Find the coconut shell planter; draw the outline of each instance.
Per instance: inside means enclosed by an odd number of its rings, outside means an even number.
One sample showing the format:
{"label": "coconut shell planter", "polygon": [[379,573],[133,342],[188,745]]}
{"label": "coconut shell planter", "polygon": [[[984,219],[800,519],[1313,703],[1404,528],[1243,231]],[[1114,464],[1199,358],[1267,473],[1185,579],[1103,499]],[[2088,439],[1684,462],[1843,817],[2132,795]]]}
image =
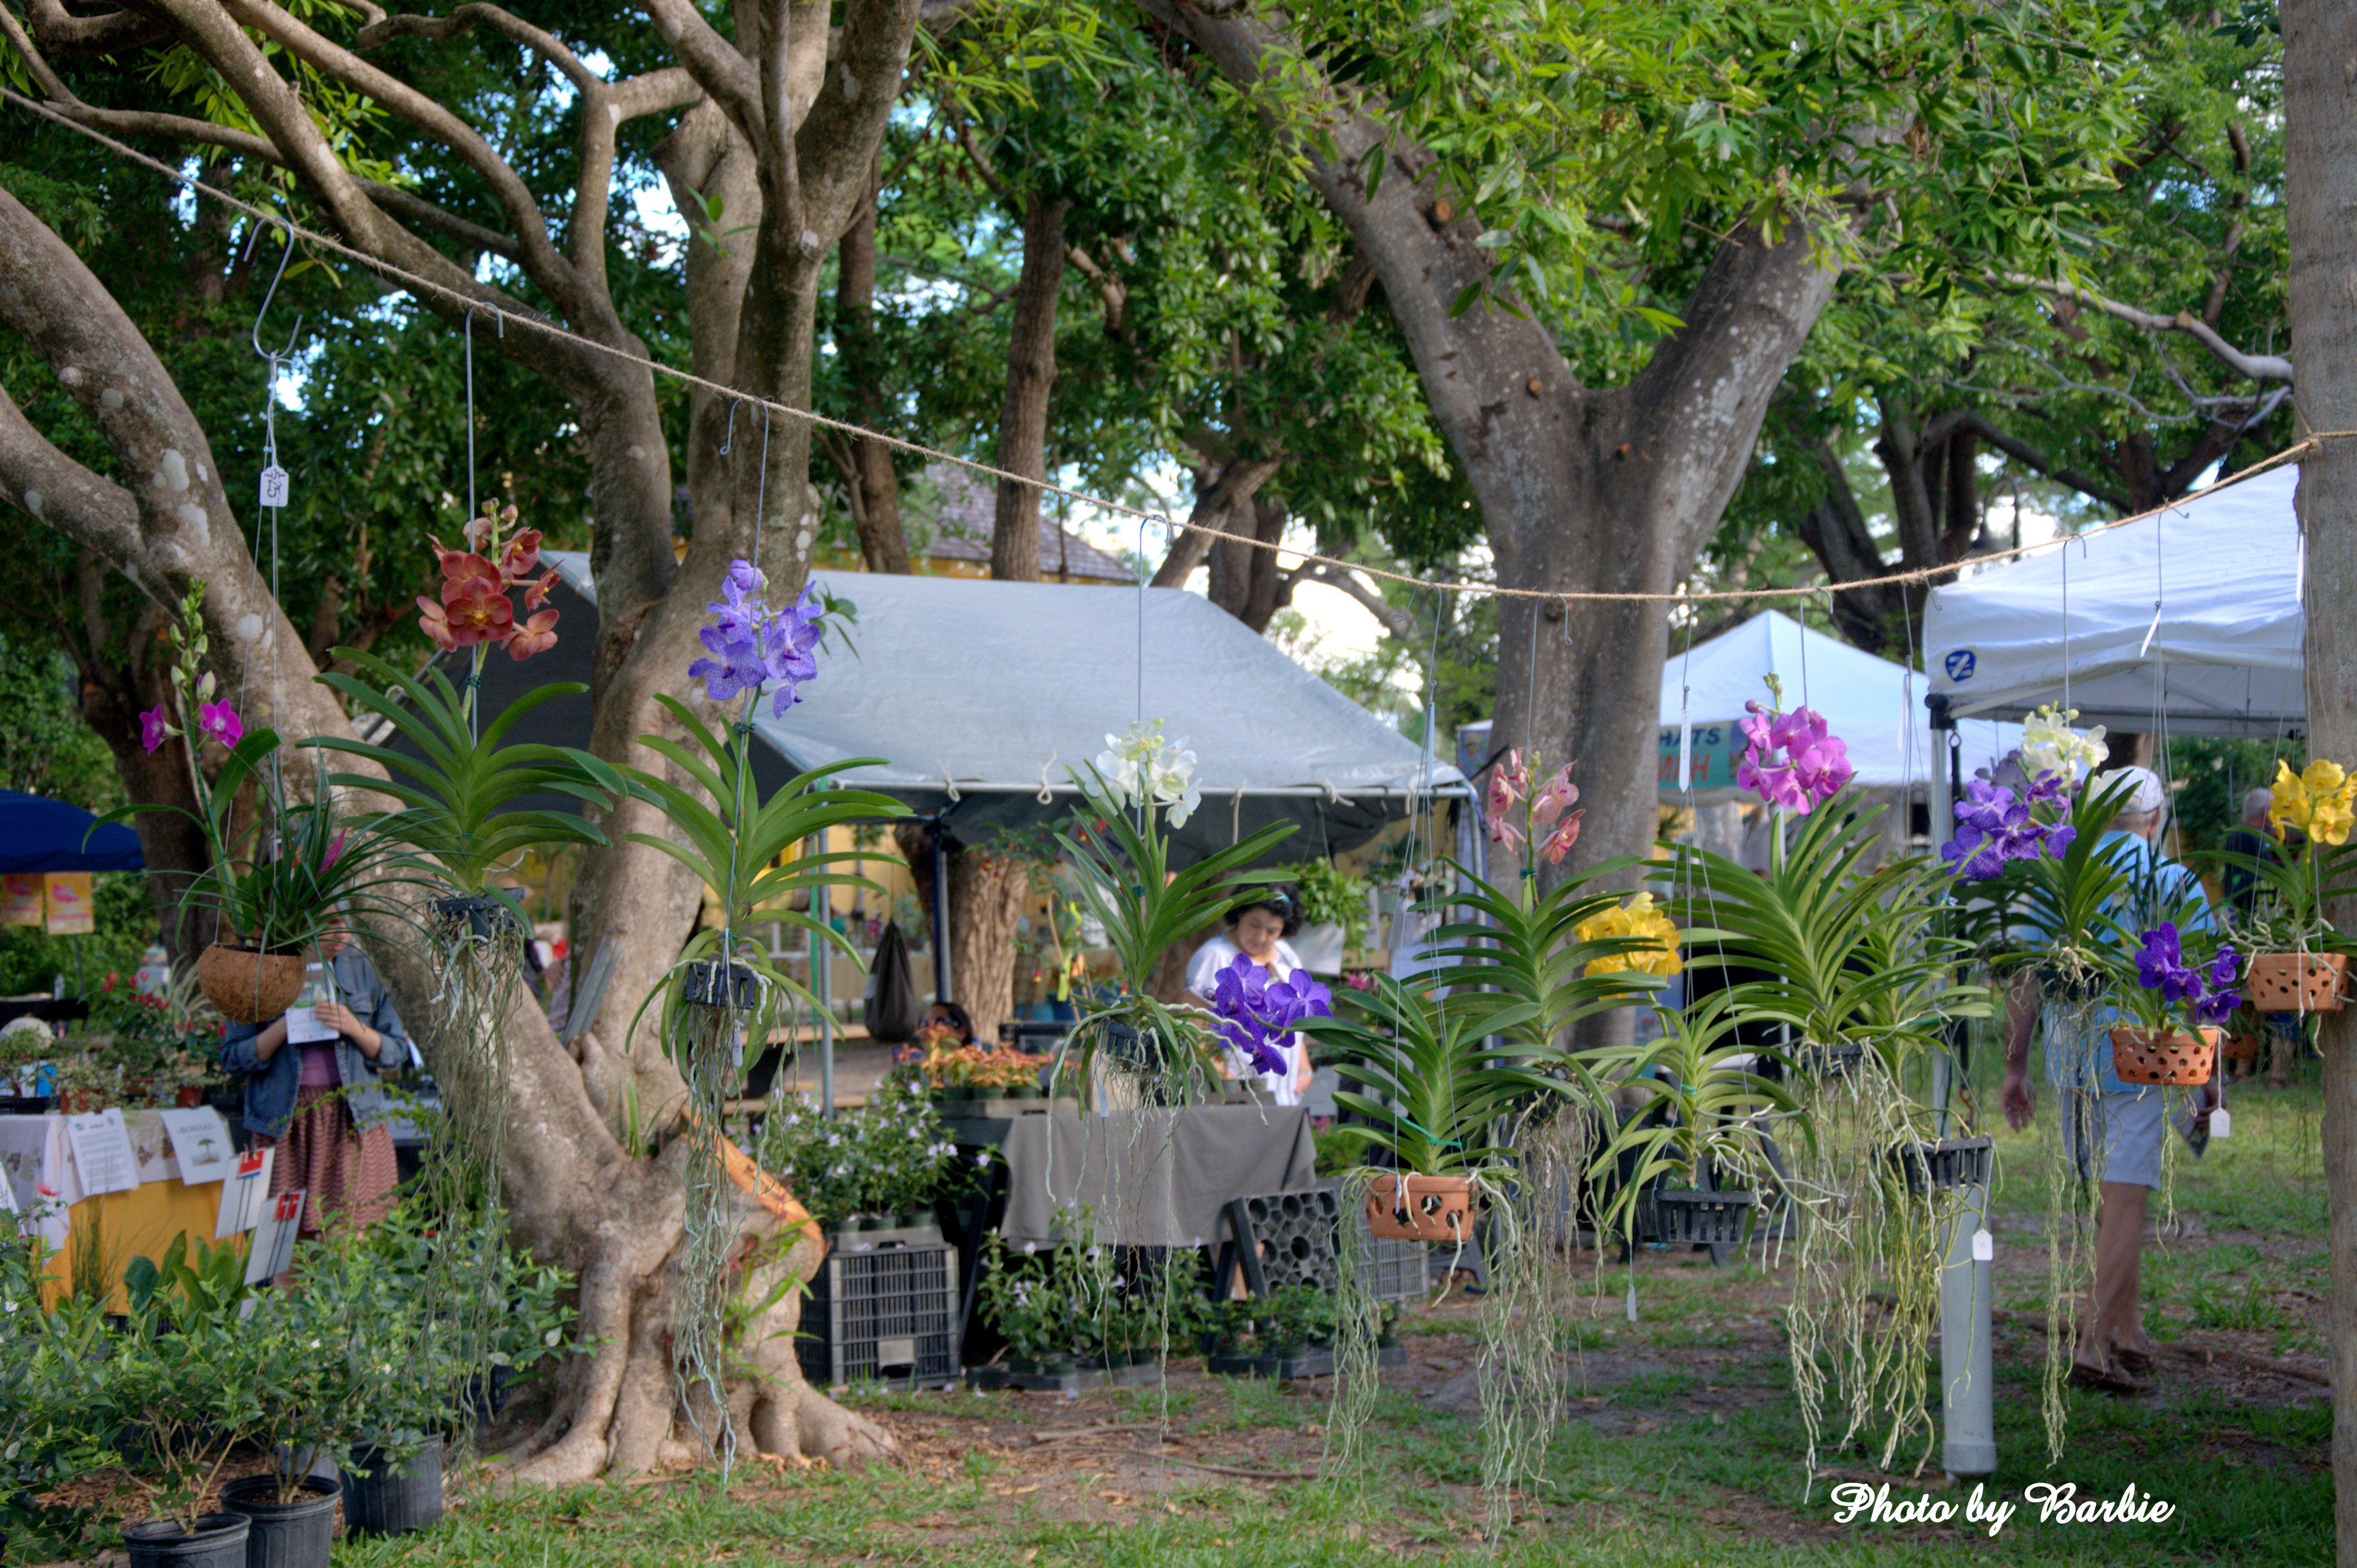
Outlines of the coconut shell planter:
{"label": "coconut shell planter", "polygon": [[226,1018],[241,1024],[259,1025],[283,1015],[299,994],[305,979],[306,957],[301,950],[264,952],[257,950],[213,944],[199,957],[199,983],[208,1000]]}
{"label": "coconut shell planter", "polygon": [[2339,1011],[2342,1006],[2349,955],[2340,953],[2266,953],[2253,956],[2242,983],[2246,1002],[2259,1013],[2312,1013]]}
{"label": "coconut shell planter", "polygon": [[2222,1031],[2214,1027],[2203,1028],[2199,1036],[2172,1031],[2116,1027],[2110,1031],[2115,1073],[2124,1082],[2141,1085],[2190,1086],[2206,1083],[2211,1078]]}
{"label": "coconut shell planter", "polygon": [[1378,1176],[1368,1187],[1364,1207],[1370,1230],[1375,1237],[1436,1242],[1463,1243],[1470,1239],[1473,1182],[1471,1177],[1426,1176],[1388,1172]]}

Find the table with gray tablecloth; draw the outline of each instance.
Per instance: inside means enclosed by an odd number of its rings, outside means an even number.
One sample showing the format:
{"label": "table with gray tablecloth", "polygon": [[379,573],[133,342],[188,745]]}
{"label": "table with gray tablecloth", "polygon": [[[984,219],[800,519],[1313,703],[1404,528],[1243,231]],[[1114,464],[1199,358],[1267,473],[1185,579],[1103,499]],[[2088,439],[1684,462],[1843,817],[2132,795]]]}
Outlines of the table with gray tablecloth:
{"label": "table with gray tablecloth", "polygon": [[1315,1147],[1307,1108],[1244,1105],[1184,1107],[1101,1115],[1039,1114],[1006,1118],[996,1142],[1006,1165],[1006,1208],[1000,1233],[1011,1242],[1049,1242],[1058,1237],[1060,1212],[1084,1206],[1092,1240],[1114,1245],[1196,1247],[1212,1243],[1218,1237],[1221,1209],[1232,1198],[1306,1187],[1315,1181]]}

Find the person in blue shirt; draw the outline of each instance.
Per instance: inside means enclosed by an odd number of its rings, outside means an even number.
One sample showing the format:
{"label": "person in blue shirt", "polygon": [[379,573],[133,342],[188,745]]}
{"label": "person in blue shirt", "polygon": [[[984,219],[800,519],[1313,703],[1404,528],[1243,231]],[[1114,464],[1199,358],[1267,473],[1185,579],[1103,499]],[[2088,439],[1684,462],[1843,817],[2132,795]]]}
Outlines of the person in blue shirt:
{"label": "person in blue shirt", "polygon": [[[2165,1091],[2158,1086],[2127,1085],[2114,1071],[2108,1031],[2126,1018],[2108,1002],[2050,1024],[2045,1066],[2060,1115],[2065,1150],[2083,1179],[2091,1176],[2093,1150],[2103,1151],[2091,1311],[2073,1351],[2072,1382],[2123,1394],[2142,1391],[2136,1377],[2155,1365],[2140,1312],[2140,1256],[2149,1191],[2161,1184]],[[2089,788],[2099,793],[2129,778],[2136,788],[2098,848],[2128,875],[2131,898],[2158,911],[2190,908],[2200,913],[2179,920],[2181,929],[2209,929],[2212,920],[2206,896],[2193,871],[2158,850],[2167,792],[2149,769],[2134,767],[2098,778]],[[2000,1105],[2017,1132],[2031,1124],[2035,1102],[2027,1082],[2028,1048],[2040,1013],[2040,982],[2034,971],[2017,978],[2008,998],[2008,1044]],[[2215,1078],[2200,1090],[2195,1114],[2203,1133],[2221,1091]],[[2136,924],[2136,908],[2106,910],[2115,919]]]}

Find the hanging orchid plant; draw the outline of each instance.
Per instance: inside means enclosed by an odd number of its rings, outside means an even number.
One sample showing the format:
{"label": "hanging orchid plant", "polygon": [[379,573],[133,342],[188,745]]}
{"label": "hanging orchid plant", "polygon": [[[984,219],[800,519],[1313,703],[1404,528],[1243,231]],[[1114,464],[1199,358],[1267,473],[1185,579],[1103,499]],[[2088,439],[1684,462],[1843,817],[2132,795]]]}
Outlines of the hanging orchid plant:
{"label": "hanging orchid plant", "polygon": [[1281,1075],[1289,1069],[1282,1046],[1309,1019],[1332,1017],[1331,991],[1305,970],[1297,970],[1283,982],[1273,979],[1268,969],[1243,953],[1215,973],[1211,999],[1220,1038],[1256,1075]]}
{"label": "hanging orchid plant", "polygon": [[[438,597],[417,596],[420,629],[443,650],[476,648],[476,669],[480,670],[483,652],[495,644],[521,661],[554,646],[558,611],[544,605],[559,580],[554,569],[539,570],[540,530],[512,530],[520,516],[513,504],[496,510],[487,501],[481,517],[469,521],[467,550],[453,550],[429,536],[444,577]],[[525,592],[525,618],[518,619],[510,593],[520,587]]]}

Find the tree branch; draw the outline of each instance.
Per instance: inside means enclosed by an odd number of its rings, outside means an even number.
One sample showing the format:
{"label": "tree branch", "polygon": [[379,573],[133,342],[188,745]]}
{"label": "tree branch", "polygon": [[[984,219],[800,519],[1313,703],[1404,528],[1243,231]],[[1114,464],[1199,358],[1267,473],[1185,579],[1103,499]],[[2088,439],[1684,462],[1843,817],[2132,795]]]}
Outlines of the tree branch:
{"label": "tree branch", "polygon": [[751,147],[764,145],[767,135],[759,74],[751,61],[707,23],[693,0],[642,0],[641,8],[657,27],[684,66]]}
{"label": "tree branch", "polygon": [[2285,356],[2247,354],[2228,344],[2207,322],[2186,311],[2171,317],[2147,312],[2069,284],[2047,281],[2018,274],[2001,274],[2004,282],[2095,309],[2148,332],[2179,332],[2193,338],[2222,363],[2239,374],[2255,381],[2295,381],[2293,360]]}
{"label": "tree branch", "polygon": [[66,11],[60,0],[28,0],[26,11],[33,27],[47,44],[61,54],[106,56],[145,48],[168,36],[166,25],[153,16],[129,10],[118,10],[86,18],[73,16]]}
{"label": "tree branch", "polygon": [[2000,451],[2052,479],[2104,503],[2124,514],[2133,510],[2127,499],[2100,481],[2072,468],[2058,465],[2040,449],[2001,429],[1976,412],[1967,413],[1960,425]]}
{"label": "tree branch", "polygon": [[1408,609],[1390,603],[1375,589],[1354,573],[1320,564],[1305,563],[1287,575],[1289,584],[1313,583],[1325,585],[1346,595],[1377,619],[1386,635],[1405,645],[1412,654],[1422,646],[1426,634]]}

